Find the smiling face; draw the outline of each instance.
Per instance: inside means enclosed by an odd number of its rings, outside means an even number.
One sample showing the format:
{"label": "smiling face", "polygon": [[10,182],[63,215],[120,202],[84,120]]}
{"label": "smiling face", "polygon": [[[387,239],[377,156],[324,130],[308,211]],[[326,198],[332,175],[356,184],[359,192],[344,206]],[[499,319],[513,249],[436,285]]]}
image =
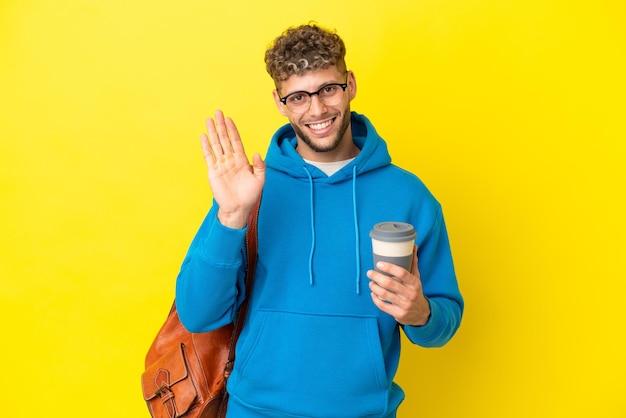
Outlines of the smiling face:
{"label": "smiling face", "polygon": [[[356,94],[356,84],[353,72],[340,71],[335,65],[321,70],[308,71],[300,75],[294,75],[279,83],[277,90],[273,91],[275,101],[281,114],[287,117],[296,134],[298,143],[297,151],[304,159],[323,162],[339,161],[355,157],[358,153],[358,149],[352,139],[350,120],[350,103]],[[331,106],[326,105],[320,99],[318,94],[311,95],[310,107],[303,113],[294,113],[279,100],[294,92],[316,92],[328,84],[342,84],[348,84],[338,104]]]}

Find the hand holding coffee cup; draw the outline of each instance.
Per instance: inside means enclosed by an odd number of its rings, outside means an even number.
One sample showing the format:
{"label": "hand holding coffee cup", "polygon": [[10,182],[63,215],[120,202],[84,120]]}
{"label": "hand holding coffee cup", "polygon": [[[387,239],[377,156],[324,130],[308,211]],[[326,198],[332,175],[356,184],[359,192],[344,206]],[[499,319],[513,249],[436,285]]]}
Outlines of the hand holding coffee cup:
{"label": "hand holding coffee cup", "polygon": [[[430,317],[430,305],[423,293],[419,273],[416,266],[412,266],[414,257],[416,233],[412,225],[400,222],[382,222],[375,225],[369,235],[372,239],[374,263],[376,272],[372,271],[368,272],[368,276],[372,281],[370,285],[372,300],[377,307],[395,318],[400,324],[416,326],[423,326]],[[378,262],[385,262],[383,269],[396,271],[398,278],[377,268]],[[397,273],[399,269],[388,264],[393,264],[405,269],[407,273]],[[390,278],[375,277],[380,274]]]}

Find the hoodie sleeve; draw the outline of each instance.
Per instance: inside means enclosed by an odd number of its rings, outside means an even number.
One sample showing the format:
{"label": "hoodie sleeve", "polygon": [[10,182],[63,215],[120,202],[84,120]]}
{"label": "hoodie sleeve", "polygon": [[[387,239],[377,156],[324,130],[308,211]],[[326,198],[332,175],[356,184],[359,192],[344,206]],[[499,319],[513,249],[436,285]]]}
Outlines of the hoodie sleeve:
{"label": "hoodie sleeve", "polygon": [[439,208],[432,228],[418,247],[418,267],[422,281],[423,291],[430,304],[431,314],[427,323],[422,326],[403,326],[405,333],[412,343],[425,347],[439,347],[444,345],[453,337],[460,325],[464,306],[464,302],[459,289],[453,264],[449,241],[441,209]]}
{"label": "hoodie sleeve", "polygon": [[223,226],[217,218],[217,205],[214,201],[213,206],[206,217],[192,242],[179,272],[176,283],[176,305],[181,322],[190,332],[204,332],[219,328],[231,322],[243,297],[243,289],[245,278],[245,238],[247,229],[234,229]]}

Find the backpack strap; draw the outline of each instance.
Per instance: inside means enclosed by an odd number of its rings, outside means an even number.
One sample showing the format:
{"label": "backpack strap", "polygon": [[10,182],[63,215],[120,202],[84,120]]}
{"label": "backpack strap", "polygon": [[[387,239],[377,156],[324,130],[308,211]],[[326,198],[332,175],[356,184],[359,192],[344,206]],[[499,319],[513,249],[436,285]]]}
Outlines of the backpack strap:
{"label": "backpack strap", "polygon": [[259,199],[251,211],[249,216],[246,237],[247,268],[246,270],[245,289],[246,295],[244,300],[238,310],[234,324],[231,340],[228,360],[225,367],[224,374],[226,380],[230,375],[234,366],[236,343],[244,324],[248,309],[251,291],[253,286],[257,258],[258,242],[258,216],[260,208],[261,199]]}

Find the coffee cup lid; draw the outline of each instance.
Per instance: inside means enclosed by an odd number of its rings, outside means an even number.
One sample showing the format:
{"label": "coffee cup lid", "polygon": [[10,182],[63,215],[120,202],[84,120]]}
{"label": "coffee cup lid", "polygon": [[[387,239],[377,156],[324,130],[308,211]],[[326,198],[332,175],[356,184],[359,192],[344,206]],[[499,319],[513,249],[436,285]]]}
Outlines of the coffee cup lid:
{"label": "coffee cup lid", "polygon": [[375,224],[370,233],[370,237],[381,241],[392,242],[399,242],[413,240],[417,237],[417,235],[412,224],[401,222],[382,222]]}

